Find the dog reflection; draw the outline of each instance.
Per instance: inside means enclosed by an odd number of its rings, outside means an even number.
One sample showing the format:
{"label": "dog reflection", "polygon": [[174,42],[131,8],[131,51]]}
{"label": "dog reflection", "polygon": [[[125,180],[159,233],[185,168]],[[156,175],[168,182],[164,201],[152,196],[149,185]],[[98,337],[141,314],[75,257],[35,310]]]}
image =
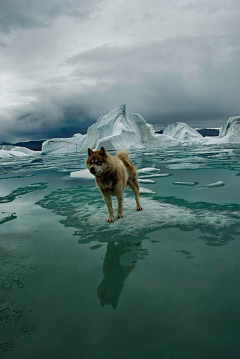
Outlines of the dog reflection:
{"label": "dog reflection", "polygon": [[135,265],[129,266],[124,266],[120,264],[120,257],[124,254],[130,251],[130,244],[120,242],[116,244],[113,242],[109,242],[107,248],[107,252],[104,260],[103,267],[103,272],[104,278],[102,282],[99,286],[97,292],[102,307],[106,304],[112,305],[115,310],[121,293],[123,289],[123,284],[132,270],[134,269]]}

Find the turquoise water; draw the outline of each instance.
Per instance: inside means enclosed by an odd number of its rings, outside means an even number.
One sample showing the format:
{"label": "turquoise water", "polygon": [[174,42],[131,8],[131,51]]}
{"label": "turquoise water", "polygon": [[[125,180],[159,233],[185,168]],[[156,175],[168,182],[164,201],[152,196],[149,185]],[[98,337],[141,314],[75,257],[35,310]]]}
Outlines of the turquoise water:
{"label": "turquoise water", "polygon": [[[110,223],[106,223],[107,209],[92,179],[70,178],[70,172],[85,168],[86,155],[47,156],[6,160],[0,160],[0,352],[3,358],[39,359],[44,358],[120,358],[207,358],[239,358],[240,315],[239,296],[240,267],[239,263],[240,249],[239,239],[240,229],[240,146],[183,147],[133,152],[130,156],[137,168],[156,167],[160,172],[143,172],[138,176],[151,179],[153,183],[142,183],[141,201],[144,211],[136,212],[133,195],[129,189],[125,190],[124,217]],[[169,174],[160,177],[156,174]],[[113,201],[115,210],[118,205]]]}

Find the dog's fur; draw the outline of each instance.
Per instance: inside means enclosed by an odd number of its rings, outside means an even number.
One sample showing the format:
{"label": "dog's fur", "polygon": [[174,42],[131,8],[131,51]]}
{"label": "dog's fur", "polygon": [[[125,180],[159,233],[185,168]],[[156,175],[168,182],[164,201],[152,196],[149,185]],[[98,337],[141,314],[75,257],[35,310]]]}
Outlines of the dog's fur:
{"label": "dog's fur", "polygon": [[113,222],[114,216],[111,197],[113,195],[117,196],[118,208],[117,218],[123,217],[123,204],[124,190],[128,185],[134,193],[138,211],[142,209],[139,197],[139,184],[136,169],[133,164],[129,159],[127,151],[117,151],[116,156],[112,156],[106,151],[104,147],[101,147],[100,150],[93,151],[88,147],[88,157],[86,161],[86,166],[95,177],[96,183],[108,208],[109,216],[107,220],[109,222]]}

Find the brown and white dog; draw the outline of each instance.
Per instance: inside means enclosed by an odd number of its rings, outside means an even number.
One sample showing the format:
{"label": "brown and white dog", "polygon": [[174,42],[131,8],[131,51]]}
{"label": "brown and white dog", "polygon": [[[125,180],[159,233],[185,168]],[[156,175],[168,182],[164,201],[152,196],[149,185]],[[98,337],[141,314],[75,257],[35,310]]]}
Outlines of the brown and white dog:
{"label": "brown and white dog", "polygon": [[116,156],[112,156],[106,151],[104,147],[101,147],[100,150],[93,151],[88,147],[88,157],[86,161],[86,166],[95,177],[96,183],[108,208],[109,216],[107,220],[109,222],[113,222],[114,216],[111,197],[113,195],[117,196],[118,208],[117,218],[123,217],[123,204],[124,190],[128,185],[134,193],[138,211],[142,209],[139,197],[139,184],[137,176],[137,172],[135,167],[128,157],[128,153],[125,151],[117,151]]}

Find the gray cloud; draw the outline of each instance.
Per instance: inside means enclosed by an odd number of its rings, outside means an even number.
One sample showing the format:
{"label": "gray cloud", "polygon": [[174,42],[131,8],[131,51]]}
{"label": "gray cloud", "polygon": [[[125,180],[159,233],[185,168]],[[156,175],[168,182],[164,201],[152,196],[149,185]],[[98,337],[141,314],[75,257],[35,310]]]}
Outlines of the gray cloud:
{"label": "gray cloud", "polygon": [[[141,113],[147,121],[163,128],[170,122],[183,121],[194,127],[220,127],[230,116],[239,115],[240,58],[239,3],[233,0],[225,1],[183,1],[162,0],[158,2],[139,0],[139,4],[130,1],[128,9],[122,7],[121,1],[115,0],[114,3],[102,1],[96,10],[94,0],[87,2],[74,0],[33,2],[20,0],[11,2],[3,0],[0,4],[0,31],[3,37],[2,44],[8,43],[8,46],[0,46],[0,76],[3,86],[3,106],[0,106],[0,118],[1,128],[0,141],[9,141],[69,136],[76,132],[85,133],[89,125],[96,121],[99,116],[105,114],[122,103],[126,103],[128,111]],[[91,11],[94,16],[87,17]],[[84,19],[84,22],[75,20]]]}
{"label": "gray cloud", "polygon": [[60,0],[43,0],[39,1],[25,0],[0,0],[0,32],[4,33],[8,33],[14,30],[23,28],[26,29],[48,27],[50,26],[55,18],[62,15],[74,17],[76,19],[88,16],[93,7],[93,6],[96,1],[88,0],[87,2],[82,0],[78,1],[70,0],[58,1]]}

